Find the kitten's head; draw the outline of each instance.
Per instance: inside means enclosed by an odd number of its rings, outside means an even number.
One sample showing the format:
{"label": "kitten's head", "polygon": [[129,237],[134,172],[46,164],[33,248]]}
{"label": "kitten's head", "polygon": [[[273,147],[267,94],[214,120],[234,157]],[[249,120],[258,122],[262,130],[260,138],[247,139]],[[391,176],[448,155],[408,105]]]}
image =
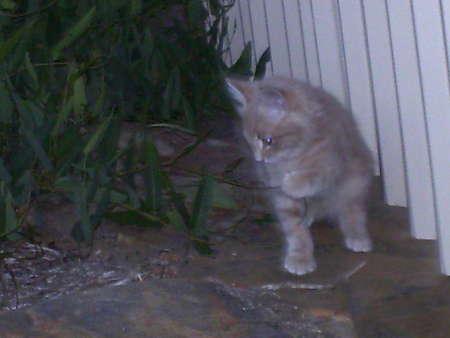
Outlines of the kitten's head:
{"label": "kitten's head", "polygon": [[228,89],[235,104],[236,109],[242,117],[244,135],[252,150],[256,161],[268,163],[276,163],[297,156],[308,142],[314,127],[309,119],[298,113],[299,103],[296,97],[295,89],[262,81],[250,82],[228,79]]}

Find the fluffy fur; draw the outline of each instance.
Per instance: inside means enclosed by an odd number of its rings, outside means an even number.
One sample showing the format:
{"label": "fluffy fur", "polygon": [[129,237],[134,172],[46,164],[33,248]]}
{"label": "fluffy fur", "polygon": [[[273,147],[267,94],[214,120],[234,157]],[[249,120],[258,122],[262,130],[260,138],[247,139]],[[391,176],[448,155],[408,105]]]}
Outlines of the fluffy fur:
{"label": "fluffy fur", "polygon": [[351,250],[358,252],[366,252],[372,250],[372,244],[366,228],[366,199],[373,168],[372,158],[358,131],[352,115],[339,104],[336,99],[321,89],[312,87],[291,78],[273,77],[260,81],[250,82],[228,79],[229,91],[242,118],[244,135],[252,150],[255,160],[260,163],[260,177],[267,186],[276,187],[270,195],[280,223],[280,227],[286,238],[286,253],[283,266],[287,271],[300,275],[315,271],[316,265],[313,254],[313,244],[309,228],[313,221],[320,218],[331,218],[338,222],[345,238],[345,244]]}

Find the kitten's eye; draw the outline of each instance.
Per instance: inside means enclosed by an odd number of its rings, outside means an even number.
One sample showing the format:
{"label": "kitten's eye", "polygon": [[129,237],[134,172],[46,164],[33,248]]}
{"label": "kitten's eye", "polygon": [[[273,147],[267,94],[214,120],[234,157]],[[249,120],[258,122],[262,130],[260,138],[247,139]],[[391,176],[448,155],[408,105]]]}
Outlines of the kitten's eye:
{"label": "kitten's eye", "polygon": [[271,138],[265,138],[267,139],[263,139],[262,142],[267,146],[269,146],[273,144],[273,139]]}
{"label": "kitten's eye", "polygon": [[256,135],[259,140],[266,146],[271,146],[273,143],[273,138],[262,138],[260,134],[258,132],[257,135]]}

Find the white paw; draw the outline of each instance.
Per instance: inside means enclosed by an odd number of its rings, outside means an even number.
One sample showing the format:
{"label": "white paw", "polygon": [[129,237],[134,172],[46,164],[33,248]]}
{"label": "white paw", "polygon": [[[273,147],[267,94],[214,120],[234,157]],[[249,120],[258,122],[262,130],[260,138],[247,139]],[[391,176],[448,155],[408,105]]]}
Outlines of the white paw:
{"label": "white paw", "polygon": [[284,263],[284,268],[289,272],[298,275],[303,275],[311,272],[315,270],[316,268],[316,264],[314,260],[314,258],[307,258],[295,256],[286,256]]}
{"label": "white paw", "polygon": [[372,242],[370,238],[368,237],[363,237],[361,238],[346,238],[345,242],[348,249],[349,249],[355,252],[368,252],[372,250]]}

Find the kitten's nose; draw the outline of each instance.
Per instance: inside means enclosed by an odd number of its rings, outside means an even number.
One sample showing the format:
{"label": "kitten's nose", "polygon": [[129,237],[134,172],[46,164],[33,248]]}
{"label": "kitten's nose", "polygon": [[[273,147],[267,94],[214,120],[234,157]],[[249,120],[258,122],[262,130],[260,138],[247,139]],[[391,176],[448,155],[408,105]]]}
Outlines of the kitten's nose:
{"label": "kitten's nose", "polygon": [[263,153],[260,148],[254,147],[252,148],[255,161],[259,162],[263,161]]}

